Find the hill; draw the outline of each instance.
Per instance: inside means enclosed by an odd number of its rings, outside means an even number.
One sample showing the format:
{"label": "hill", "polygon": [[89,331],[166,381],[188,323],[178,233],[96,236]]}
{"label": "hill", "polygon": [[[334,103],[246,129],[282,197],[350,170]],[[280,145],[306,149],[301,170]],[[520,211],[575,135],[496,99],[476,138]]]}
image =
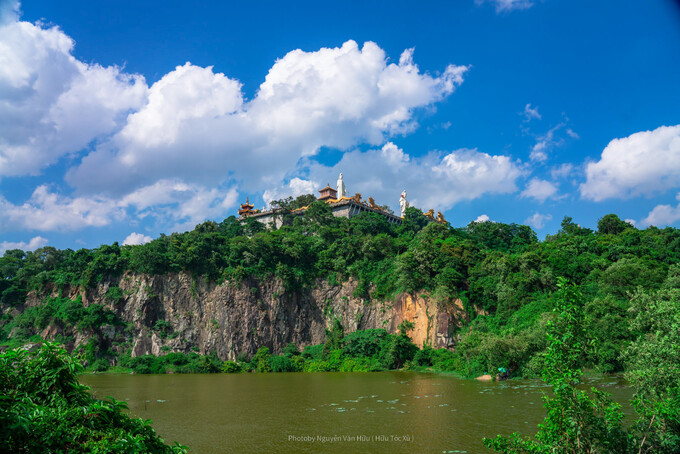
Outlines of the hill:
{"label": "hill", "polygon": [[621,353],[630,343],[646,333],[628,330],[637,314],[630,300],[680,286],[680,231],[674,228],[638,230],[612,214],[601,218],[597,231],[579,227],[566,216],[558,233],[540,241],[528,226],[477,221],[462,229],[431,222],[416,208],[409,208],[401,227],[390,224],[381,216],[369,212],[350,219],[333,217],[325,203],[313,203],[302,216],[286,216],[283,227],[272,231],[250,218],[243,223],[231,216],[220,223],[207,221],[189,232],[162,236],[142,246],[105,245],[95,249],[63,250],[47,247],[31,252],[7,251],[0,261],[1,342],[9,346],[43,337],[60,341],[85,355],[89,364],[112,365],[121,358],[174,352],[216,355],[222,360],[253,356],[262,345],[279,354],[289,342],[303,347],[324,342],[327,330],[336,318],[347,331],[384,328],[393,334],[404,319],[417,322],[412,337],[418,345],[445,349],[422,360],[423,364],[472,376],[505,367],[515,375],[536,375],[545,343],[546,323],[552,318],[551,305],[560,277],[576,285],[586,299],[584,322],[593,339],[582,365],[606,372],[622,371]]}

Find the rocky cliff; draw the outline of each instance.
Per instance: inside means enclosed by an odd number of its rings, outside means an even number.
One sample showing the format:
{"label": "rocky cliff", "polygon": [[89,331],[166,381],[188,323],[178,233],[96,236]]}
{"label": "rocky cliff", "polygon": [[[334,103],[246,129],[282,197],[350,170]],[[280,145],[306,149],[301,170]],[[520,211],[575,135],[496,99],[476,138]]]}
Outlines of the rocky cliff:
{"label": "rocky cliff", "polygon": [[[273,353],[278,353],[291,341],[300,347],[324,342],[326,328],[335,316],[340,318],[347,333],[358,329],[383,328],[393,333],[404,319],[414,322],[416,327],[410,334],[413,341],[421,347],[425,341],[436,347],[453,347],[454,331],[465,316],[461,301],[457,300],[444,305],[435,303],[426,296],[399,295],[391,302],[369,302],[353,296],[357,282],[351,280],[337,286],[320,280],[311,288],[293,292],[287,291],[282,283],[276,280],[247,280],[238,284],[226,282],[219,285],[184,273],[154,276],[129,273],[114,279],[107,280],[92,288],[72,287],[48,288],[48,293],[74,298],[80,295],[84,305],[99,304],[112,309],[128,326],[104,326],[95,333],[77,335],[73,347],[85,343],[93,334],[118,349],[132,345],[132,355],[159,354],[172,351],[187,352],[193,350],[204,354],[214,352],[222,359],[235,359],[240,352],[252,356],[260,346],[268,346]],[[26,306],[41,304],[44,296],[32,293]],[[58,327],[50,326],[41,334],[49,338],[61,333]],[[119,298],[110,298],[113,292]]]}

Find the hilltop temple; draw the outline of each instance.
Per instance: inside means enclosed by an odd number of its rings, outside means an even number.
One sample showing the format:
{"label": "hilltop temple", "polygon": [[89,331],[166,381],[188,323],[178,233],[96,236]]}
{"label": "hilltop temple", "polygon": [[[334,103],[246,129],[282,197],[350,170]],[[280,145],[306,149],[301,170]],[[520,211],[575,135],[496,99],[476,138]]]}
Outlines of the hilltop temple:
{"label": "hilltop temple", "polygon": [[[401,217],[376,204],[372,197],[368,197],[368,201],[362,199],[362,193],[356,193],[353,197],[348,197],[342,173],[340,175],[335,189],[329,185],[317,191],[321,194],[316,199],[330,205],[332,214],[337,217],[351,218],[365,212],[372,212],[384,216],[388,222],[395,224],[401,224],[405,211],[410,205],[406,198],[406,189],[401,193],[399,201]],[[253,210],[254,206],[247,199],[245,204],[241,204],[238,214],[241,221],[247,218],[252,218],[266,225],[273,223],[277,229],[282,226],[283,219],[277,215],[277,209],[273,208],[267,211]],[[434,222],[446,222],[441,212],[438,212],[437,218],[434,217],[434,210],[432,209],[423,214]],[[307,207],[295,209],[292,213],[302,215]]]}

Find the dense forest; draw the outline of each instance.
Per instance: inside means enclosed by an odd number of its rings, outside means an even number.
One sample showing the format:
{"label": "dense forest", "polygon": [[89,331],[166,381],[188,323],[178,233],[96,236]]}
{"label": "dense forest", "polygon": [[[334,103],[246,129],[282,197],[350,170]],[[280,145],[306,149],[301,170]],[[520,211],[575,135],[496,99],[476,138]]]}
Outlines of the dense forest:
{"label": "dense forest", "polygon": [[[32,338],[50,323],[74,326],[81,332],[99,325],[122,323],[105,306],[93,305],[86,307],[78,300],[45,297],[45,304],[21,312],[13,309],[21,306],[29,292],[42,293],[47,286],[77,285],[89,287],[107,277],[129,272],[155,274],[185,271],[209,280],[237,282],[247,278],[279,279],[292,291],[304,289],[323,279],[335,284],[354,277],[359,283],[355,292],[368,303],[390,301],[397,293],[425,294],[442,304],[460,298],[470,321],[460,328],[454,351],[425,348],[415,366],[455,371],[465,376],[475,376],[504,367],[514,376],[538,376],[546,341],[546,325],[554,316],[550,308],[560,278],[578,287],[586,299],[584,325],[591,338],[581,365],[603,372],[623,371],[622,351],[646,332],[629,328],[636,315],[637,302],[680,287],[680,231],[673,228],[640,230],[610,214],[600,219],[596,231],[581,227],[565,216],[559,231],[541,241],[528,226],[490,222],[474,222],[461,229],[430,221],[417,208],[409,208],[401,226],[392,225],[376,213],[367,213],[349,219],[333,217],[327,204],[311,201],[312,195],[279,201],[279,213],[285,225],[275,231],[250,218],[243,224],[232,216],[218,223],[209,221],[199,225],[192,231],[162,236],[146,244],[134,246],[104,245],[95,249],[63,250],[47,247],[31,252],[10,249],[0,260],[1,343],[13,346]],[[85,349],[87,363],[93,363],[104,353]],[[115,286],[109,291],[112,302],[123,297]],[[310,205],[303,215],[295,215],[295,208]],[[120,364],[132,364],[140,360],[122,357]],[[162,319],[157,328],[162,333]]]}

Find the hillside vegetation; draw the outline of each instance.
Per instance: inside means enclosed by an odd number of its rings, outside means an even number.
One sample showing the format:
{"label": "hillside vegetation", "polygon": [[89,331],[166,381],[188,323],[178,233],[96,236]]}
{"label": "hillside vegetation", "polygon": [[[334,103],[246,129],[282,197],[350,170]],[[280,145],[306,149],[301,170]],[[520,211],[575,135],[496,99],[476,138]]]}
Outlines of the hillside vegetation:
{"label": "hillside vegetation", "polygon": [[[73,285],[89,287],[110,276],[118,276],[127,271],[157,275],[181,271],[216,282],[238,282],[244,279],[280,279],[290,291],[303,291],[320,278],[336,284],[353,277],[359,283],[354,294],[369,303],[390,301],[397,293],[425,294],[442,304],[457,298],[462,301],[470,322],[459,329],[455,351],[424,349],[412,366],[456,371],[468,377],[505,367],[514,375],[538,376],[546,343],[546,325],[554,316],[550,308],[561,277],[576,286],[584,296],[584,328],[591,335],[581,365],[607,373],[624,370],[623,350],[647,332],[645,327],[630,329],[643,305],[635,302],[655,298],[656,293],[680,287],[680,231],[674,228],[638,230],[611,213],[600,220],[597,231],[580,227],[565,216],[560,231],[541,242],[528,226],[478,221],[460,229],[429,221],[419,210],[410,207],[401,226],[390,225],[380,214],[368,213],[349,219],[333,217],[327,204],[313,201],[302,217],[293,215],[292,209],[309,203],[309,196],[280,202],[284,227],[271,231],[252,219],[242,224],[232,216],[219,223],[208,221],[185,233],[165,235],[141,246],[105,245],[95,249],[63,250],[47,247],[31,252],[8,250],[0,260],[0,300],[3,310],[0,342],[14,345],[29,339],[54,322],[82,331],[104,324],[113,325],[122,323],[107,307],[95,305],[84,307],[80,301],[45,297],[44,304],[20,311],[29,291],[47,295],[46,287]],[[86,361],[91,364],[104,354],[92,344]],[[112,302],[125,297],[118,288],[112,287],[107,295]]]}

